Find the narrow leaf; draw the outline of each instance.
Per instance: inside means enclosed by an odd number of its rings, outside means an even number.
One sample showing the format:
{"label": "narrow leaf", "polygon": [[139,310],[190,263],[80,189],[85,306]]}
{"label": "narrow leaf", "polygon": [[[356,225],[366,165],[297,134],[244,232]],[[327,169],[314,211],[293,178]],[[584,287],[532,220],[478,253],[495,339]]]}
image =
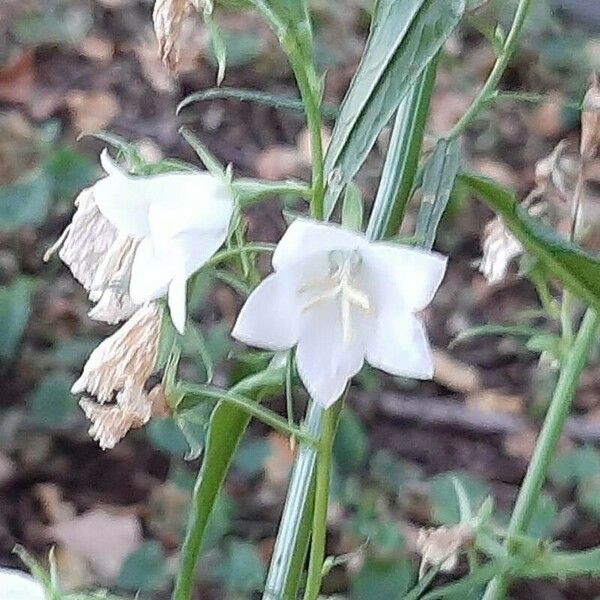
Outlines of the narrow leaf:
{"label": "narrow leaf", "polygon": [[216,177],[225,177],[225,169],[219,161],[197,137],[188,129],[182,126],[179,131],[186,141],[187,141],[198,156],[200,160],[209,172]]}
{"label": "narrow leaf", "polygon": [[380,0],[374,15],[371,30],[363,58],[342,104],[325,160],[325,167],[329,180],[329,185],[325,208],[325,214],[330,216],[342,189],[360,167],[373,145],[378,135],[420,74],[437,53],[460,20],[465,8],[465,0]]}
{"label": "narrow leaf", "polygon": [[588,253],[578,246],[561,237],[553,230],[532,218],[518,203],[513,193],[501,187],[490,179],[462,173],[458,178],[468,186],[490,206],[503,220],[512,233],[529,253],[538,258],[542,265],[567,288],[588,305],[600,310],[600,257]]}
{"label": "narrow leaf", "polygon": [[455,138],[450,140],[439,140],[432,154],[426,163],[423,177],[421,206],[417,218],[415,234],[420,246],[429,250],[433,247],[438,227],[451,195],[460,164],[460,140]]}
{"label": "narrow leaf", "polygon": [[364,206],[361,193],[359,189],[354,183],[350,182],[346,188],[345,194],[342,207],[342,224],[344,227],[358,231],[362,231]]}

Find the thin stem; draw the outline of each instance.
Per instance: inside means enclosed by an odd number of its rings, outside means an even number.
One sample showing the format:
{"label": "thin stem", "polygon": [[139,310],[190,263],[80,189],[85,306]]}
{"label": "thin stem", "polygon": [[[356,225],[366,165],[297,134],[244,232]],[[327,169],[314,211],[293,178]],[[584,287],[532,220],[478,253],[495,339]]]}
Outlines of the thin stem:
{"label": "thin stem", "polygon": [[204,398],[218,400],[237,406],[247,413],[280,432],[299,439],[304,443],[313,446],[319,445],[316,438],[308,434],[301,428],[289,422],[272,411],[263,407],[259,404],[242,395],[221,390],[210,386],[186,383],[179,386],[180,390],[190,394],[197,394]]}
{"label": "thin stem", "polygon": [[429,64],[398,107],[391,135],[387,154],[367,230],[367,236],[371,239],[379,239],[396,234],[399,230],[412,189],[420,154],[427,117],[437,69],[437,56]]}
{"label": "thin stem", "polygon": [[446,137],[451,138],[461,135],[474,119],[482,108],[486,105],[493,99],[496,92],[496,88],[502,76],[516,49],[516,45],[530,7],[532,0],[519,0],[519,1],[511,27],[502,50],[497,59],[486,81],[477,96],[458,122],[453,127]]}
{"label": "thin stem", "polygon": [[[305,507],[310,496],[311,484],[317,452],[313,446],[301,445],[293,468],[285,504],[266,582],[263,600],[283,600],[294,555],[294,550],[299,538]],[[304,429],[308,435],[317,438],[320,434],[323,417],[323,409],[312,401],[307,411]]]}
{"label": "thin stem", "polygon": [[[572,348],[563,366],[530,463],[516,501],[508,528],[506,546],[510,553],[510,539],[513,535],[524,533],[527,529],[544,483],[548,469],[569,412],[583,370],[586,364],[592,347],[596,339],[600,323],[600,319],[594,311],[588,309],[583,319]],[[492,581],[485,592],[484,600],[501,600],[505,596],[508,583],[507,578],[501,576]]]}
{"label": "thin stem", "polygon": [[316,474],[315,504],[314,505],[312,535],[307,581],[304,597],[305,600],[316,600],[320,590],[325,552],[327,525],[327,514],[332,461],[332,449],[338,412],[335,407],[330,407],[324,414],[322,431],[319,445]]}

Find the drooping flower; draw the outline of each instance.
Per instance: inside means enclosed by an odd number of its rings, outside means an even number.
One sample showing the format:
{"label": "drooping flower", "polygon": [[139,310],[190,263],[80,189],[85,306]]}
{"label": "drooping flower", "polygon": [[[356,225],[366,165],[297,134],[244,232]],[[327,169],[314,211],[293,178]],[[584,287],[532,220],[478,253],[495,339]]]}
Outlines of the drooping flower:
{"label": "drooping flower", "polygon": [[433,361],[425,330],[416,313],[429,304],[444,275],[447,258],[431,252],[384,242],[370,242],[362,235],[331,224],[325,224],[306,219],[297,219],[282,237],[273,256],[274,272],[255,289],[244,305],[232,332],[233,337],[251,345],[282,351],[296,345],[296,363],[300,377],[314,401],[327,408],[340,397],[347,383],[361,368],[365,359],[373,366],[395,375],[429,380],[433,374]]}
{"label": "drooping flower", "polygon": [[80,401],[80,405],[92,423],[89,434],[104,448],[111,448],[132,428],[140,427],[147,423],[153,415],[160,411],[161,401],[160,388],[147,393],[145,389],[146,383],[154,370],[158,352],[161,320],[161,310],[154,302],[138,309],[130,319],[111,336],[103,341],[91,354],[80,377],[74,384],[71,390],[74,395],[82,393],[94,396],[97,402],[86,397]]}
{"label": "drooping flower", "polygon": [[180,332],[184,331],[186,308],[186,285],[188,277],[201,267],[225,241],[233,209],[233,200],[225,183],[206,172],[178,172],[142,177],[130,175],[117,166],[105,150],[100,157],[107,175],[79,197],[77,210],[71,223],[51,251],[60,248],[59,255],[90,293],[90,299],[99,302],[91,313],[92,317],[111,322],[117,322],[131,315],[137,306],[168,294],[168,302],[174,324]]}
{"label": "drooping flower", "polygon": [[18,570],[1,568],[0,571],[0,597],[12,600],[43,600],[46,596],[42,585],[29,575]]}

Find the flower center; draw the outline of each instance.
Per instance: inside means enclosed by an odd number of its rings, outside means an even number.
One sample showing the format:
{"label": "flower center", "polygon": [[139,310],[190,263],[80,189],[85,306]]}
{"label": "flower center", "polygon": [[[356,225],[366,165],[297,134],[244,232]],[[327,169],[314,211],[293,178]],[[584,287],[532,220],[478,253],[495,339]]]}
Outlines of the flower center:
{"label": "flower center", "polygon": [[370,312],[371,306],[368,295],[355,284],[362,264],[362,258],[356,249],[352,251],[330,251],[329,256],[329,272],[327,276],[309,281],[301,286],[297,291],[301,294],[307,294],[309,297],[302,307],[303,312],[331,299],[339,301],[343,338],[344,344],[347,345],[351,342],[353,334],[352,323],[352,307],[356,307],[366,312]]}

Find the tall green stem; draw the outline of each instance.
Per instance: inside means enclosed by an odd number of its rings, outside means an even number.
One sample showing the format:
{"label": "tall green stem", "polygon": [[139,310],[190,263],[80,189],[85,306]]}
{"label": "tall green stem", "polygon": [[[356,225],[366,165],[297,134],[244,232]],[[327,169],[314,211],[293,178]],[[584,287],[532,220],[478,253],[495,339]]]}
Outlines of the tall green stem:
{"label": "tall green stem", "polygon": [[398,107],[387,154],[367,230],[367,236],[371,239],[378,239],[395,234],[401,225],[413,185],[421,150],[424,132],[437,69],[437,56],[428,64],[423,73]]}
{"label": "tall green stem", "polygon": [[[301,528],[305,507],[308,500],[317,452],[314,447],[301,444],[293,468],[285,504],[265,586],[263,600],[282,600],[284,596],[284,591],[288,585],[288,579],[297,543],[301,533]],[[320,436],[324,410],[315,403],[311,403],[308,409],[305,424],[305,432],[314,437]]]}
{"label": "tall green stem", "polygon": [[323,424],[317,461],[315,499],[313,517],[312,537],[307,580],[304,597],[305,600],[316,600],[320,590],[325,552],[327,521],[327,515],[332,459],[332,449],[336,426],[338,412],[335,407],[331,407],[324,412]]}
{"label": "tall green stem", "polygon": [[531,4],[532,0],[520,0],[515,13],[511,27],[501,51],[486,81],[478,94],[468,109],[447,135],[447,138],[455,137],[463,133],[466,128],[474,119],[483,107],[493,100],[497,91],[496,89],[504,72],[516,49],[517,42],[522,29]]}
{"label": "tall green stem", "polygon": [[[583,319],[569,355],[563,366],[530,463],[514,507],[509,526],[506,545],[510,553],[510,537],[525,532],[529,524],[547,475],[548,469],[569,412],[583,370],[587,362],[592,346],[595,342],[600,324],[600,317],[589,308]],[[508,578],[500,576],[490,583],[485,593],[484,600],[500,600],[505,597],[508,585]]]}

